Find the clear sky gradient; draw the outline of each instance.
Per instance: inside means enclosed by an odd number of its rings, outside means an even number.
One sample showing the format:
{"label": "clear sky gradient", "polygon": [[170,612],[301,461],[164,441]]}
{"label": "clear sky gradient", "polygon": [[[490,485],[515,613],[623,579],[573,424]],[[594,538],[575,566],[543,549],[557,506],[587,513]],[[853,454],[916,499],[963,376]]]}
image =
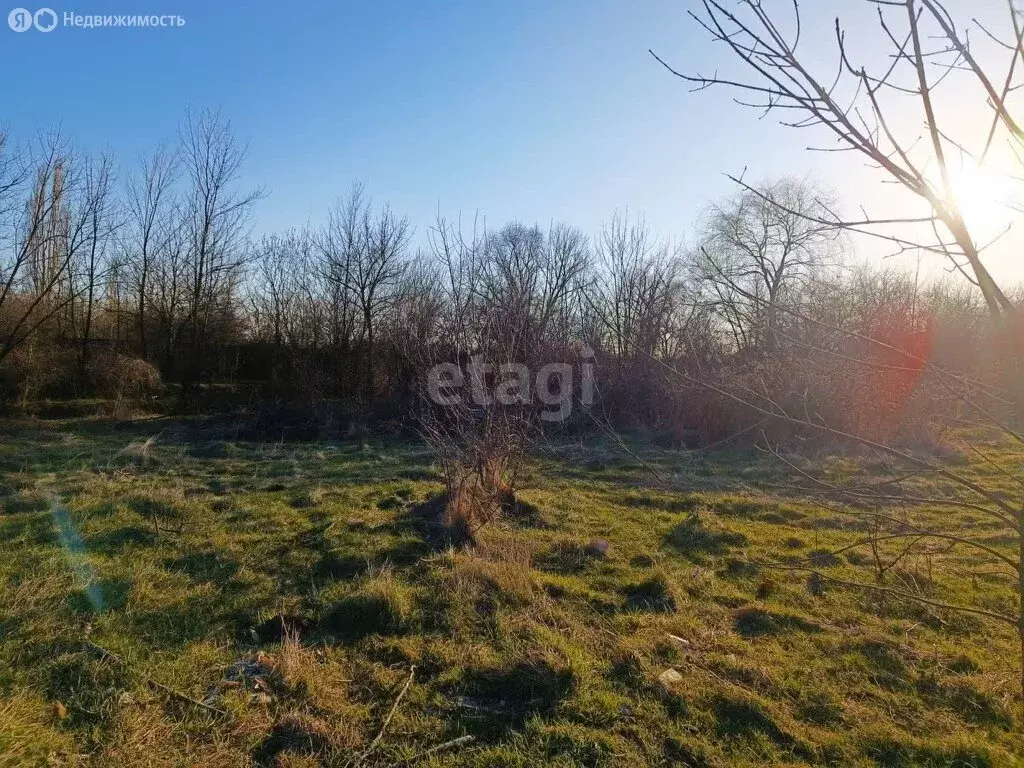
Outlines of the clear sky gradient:
{"label": "clear sky gradient", "polygon": [[[804,152],[815,137],[783,128],[733,104],[726,93],[693,94],[649,56],[648,47],[689,70],[728,69],[728,59],[688,17],[686,0],[491,0],[273,3],[262,0],[240,3],[188,0],[77,0],[72,6],[50,2],[57,14],[179,14],[187,20],[183,28],[135,29],[58,29],[48,34],[0,29],[0,119],[18,139],[57,125],[85,150],[110,149],[127,165],[162,141],[172,141],[185,109],[219,108],[249,150],[243,183],[270,191],[255,213],[256,232],[320,222],[331,202],[359,179],[373,198],[408,214],[422,237],[438,209],[447,216],[483,214],[490,226],[514,219],[531,222],[568,221],[592,234],[614,209],[629,206],[665,236],[684,237],[702,206],[732,189],[723,172],[747,171],[752,178],[812,172],[835,188],[845,187],[850,162]],[[872,8],[860,0],[841,0],[807,7],[808,55],[831,58],[832,18],[838,12],[853,34],[873,23]]]}

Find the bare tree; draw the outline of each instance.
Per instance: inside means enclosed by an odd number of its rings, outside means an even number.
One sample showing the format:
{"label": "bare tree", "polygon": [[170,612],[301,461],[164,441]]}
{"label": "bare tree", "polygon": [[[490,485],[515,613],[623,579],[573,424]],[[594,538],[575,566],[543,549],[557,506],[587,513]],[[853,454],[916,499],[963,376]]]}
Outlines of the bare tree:
{"label": "bare tree", "polygon": [[474,313],[474,307],[482,292],[480,262],[484,259],[486,232],[479,218],[475,219],[469,235],[464,233],[460,222],[452,222],[439,215],[430,233],[430,250],[438,265],[440,289],[447,311],[441,315],[439,335],[448,341],[457,354],[465,354],[476,345],[475,331],[470,321]]}
{"label": "bare tree", "polygon": [[362,331],[366,344],[366,396],[371,399],[375,396],[375,349],[377,325],[385,314],[393,309],[401,279],[408,266],[408,256],[407,249],[411,235],[408,218],[398,216],[385,204],[376,217],[366,219],[365,248],[351,270],[349,288],[356,298],[362,319]]}
{"label": "bare tree", "polygon": [[425,348],[437,342],[441,318],[445,312],[444,300],[441,287],[441,278],[435,264],[428,261],[423,252],[417,254],[405,273],[397,290],[390,332],[393,344],[400,353],[408,356],[409,350]]}
{"label": "bare tree", "polygon": [[[91,250],[93,231],[103,231],[109,200],[108,169],[91,172],[87,161],[72,154],[58,135],[41,139],[35,151],[18,158],[0,158],[0,169],[8,174],[0,180],[0,209],[3,213],[1,246],[7,254],[0,266],[0,362],[47,324],[58,321],[69,312],[82,290],[81,274],[82,256]],[[86,265],[93,261],[87,254]]]}
{"label": "bare tree", "polygon": [[185,394],[200,381],[206,370],[208,348],[214,319],[230,312],[246,257],[245,246],[246,225],[252,206],[263,194],[261,190],[240,193],[236,187],[246,151],[237,145],[229,123],[213,112],[204,112],[197,116],[188,113],[181,129],[180,142],[181,162],[190,182],[186,208],[188,224],[187,281],[184,293],[186,312],[185,324],[190,336],[189,357],[183,380]]}
{"label": "bare tree", "polygon": [[361,185],[355,185],[346,199],[339,201],[330,212],[327,226],[319,239],[319,246],[326,262],[325,275],[336,289],[338,319],[346,344],[357,326],[359,339],[365,346],[364,391],[367,398],[374,397],[374,373],[377,326],[393,306],[408,260],[407,249],[411,235],[409,220],[395,214],[388,205],[383,206],[378,214],[373,215]]}
{"label": "bare tree", "polygon": [[268,341],[273,349],[269,379],[276,385],[305,383],[305,393],[313,395],[319,393],[319,353],[323,344],[324,302],[314,263],[313,235],[305,230],[290,230],[282,234],[263,237],[254,247],[253,268],[248,287],[251,331],[256,340]]}
{"label": "bare tree", "polygon": [[[738,76],[692,75],[669,69],[699,90],[719,86],[737,93],[737,100],[767,113],[781,114],[785,125],[817,131],[836,140],[835,149],[854,152],[868,159],[882,175],[925,203],[928,214],[841,216],[833,212],[805,216],[810,221],[892,244],[897,251],[940,256],[979,289],[995,332],[1003,338],[1005,386],[945,370],[912,349],[847,329],[833,328],[894,356],[880,364],[916,375],[923,369],[963,403],[975,420],[998,430],[1019,450],[1024,440],[1014,427],[1022,418],[1020,357],[1014,335],[1019,333],[1019,307],[993,278],[984,261],[985,243],[973,232],[954,184],[958,160],[983,168],[998,145],[1019,161],[1024,135],[1008,96],[1020,87],[1020,61],[1024,61],[1024,28],[1012,3],[1006,3],[1003,29],[993,32],[974,19],[960,25],[941,0],[894,0],[870,3],[878,17],[878,36],[888,51],[870,66],[855,60],[838,19],[835,24],[836,66],[827,74],[800,50],[802,28],[798,3],[789,6],[790,24],[783,23],[784,10],[756,0],[743,0],[731,8],[715,0],[702,0],[703,12],[693,17],[742,66]],[[971,528],[938,524],[915,516],[875,515],[885,530],[857,546],[875,546],[881,539],[899,544],[901,560],[914,549],[939,543],[950,549],[967,548],[976,559],[1009,576],[1017,591],[1017,605],[1011,610],[937,596],[905,585],[861,584],[857,586],[943,608],[985,617],[1013,629],[1021,643],[1021,684],[1024,688],[1024,510],[1018,500],[952,468],[859,434],[838,430],[811,414],[790,412],[753,392],[720,390],[720,394],[748,405],[766,417],[814,429],[872,450],[893,463],[890,482],[873,486],[833,486],[794,464],[821,493],[840,493],[844,499],[871,504],[897,504],[913,511],[922,505],[949,504],[978,512],[1016,544],[1013,553],[990,545]],[[955,124],[942,107],[942,86],[956,81],[962,88],[950,93],[960,114],[969,109],[972,94],[976,114],[988,117],[980,130]],[[904,484],[928,473],[952,483],[959,491],[947,495],[922,493]],[[1015,473],[987,456],[982,446],[963,446],[1016,485]],[[878,366],[878,361],[849,356],[855,364]],[[973,42],[968,36],[969,26],[977,27]],[[749,193],[759,191],[736,179]],[[820,578],[829,578],[806,564]]]}
{"label": "bare tree", "polygon": [[[731,80],[711,75],[690,75],[664,65],[698,90],[718,86],[739,92],[741,102],[766,111],[784,113],[783,124],[798,128],[816,128],[836,140],[837,146],[825,148],[862,154],[888,178],[925,202],[931,212],[924,216],[865,216],[859,220],[826,215],[823,223],[893,243],[899,250],[921,250],[943,256],[978,286],[995,321],[1014,315],[1017,309],[993,279],[981,256],[985,245],[970,233],[954,184],[955,158],[983,166],[998,139],[1016,150],[1024,140],[1024,131],[1013,115],[1008,99],[1021,73],[1017,70],[1024,32],[1012,3],[1006,3],[1007,25],[1013,36],[1003,42],[982,27],[977,31],[997,52],[1006,52],[1003,70],[990,74],[944,4],[935,0],[896,0],[869,3],[878,14],[880,37],[891,50],[872,67],[854,61],[838,18],[835,27],[837,65],[831,72],[819,74],[799,51],[801,36],[799,5],[794,3],[789,31],[767,5],[755,0],[741,0],[734,11],[714,0],[703,0],[703,15],[692,14],[699,24],[745,66],[749,77]],[[974,149],[940,122],[936,90],[952,77],[973,87],[979,114],[990,114],[986,130],[977,134]],[[912,100],[919,111],[920,121],[897,118],[891,99]],[[964,95],[956,96],[962,112]]]}
{"label": "bare tree", "polygon": [[158,240],[161,246],[153,253],[149,271],[149,298],[145,301],[149,307],[154,330],[148,346],[155,348],[150,353],[160,361],[165,372],[174,373],[178,367],[177,361],[186,320],[186,290],[188,283],[188,252],[189,234],[187,212],[183,204],[170,206],[160,223]]}
{"label": "bare tree", "polygon": [[728,325],[739,349],[762,348],[769,353],[776,352],[779,343],[780,306],[798,299],[809,281],[815,279],[824,268],[838,263],[840,228],[815,222],[810,218],[828,209],[823,195],[807,183],[793,179],[783,179],[757,187],[757,192],[742,190],[732,201],[711,206],[705,217],[695,270],[708,289],[712,304]]}
{"label": "bare tree", "polygon": [[[347,365],[351,357],[358,315],[358,309],[349,288],[355,263],[365,248],[365,233],[366,204],[363,187],[357,183],[350,191],[347,197],[336,202],[329,212],[326,226],[315,236],[315,243],[320,255],[318,272],[327,289],[327,303],[329,308],[331,345],[340,361]],[[339,369],[338,376],[344,380]]]}
{"label": "bare tree", "polygon": [[606,337],[616,359],[624,363],[637,354],[655,356],[670,325],[670,319],[678,304],[682,263],[666,244],[657,243],[643,219],[630,220],[627,213],[616,213],[602,231],[596,243],[596,258],[601,271],[600,279],[591,284],[591,307],[598,314],[602,337]]}
{"label": "bare tree", "polygon": [[126,192],[126,213],[129,224],[125,231],[125,259],[131,272],[135,297],[135,307],[139,354],[145,359],[149,353],[147,334],[147,319],[149,295],[151,290],[153,265],[170,234],[167,230],[168,218],[174,204],[173,188],[178,172],[176,154],[160,148],[142,161],[135,174],[129,177]]}
{"label": "bare tree", "polygon": [[113,159],[105,154],[96,162],[86,166],[84,184],[86,197],[89,202],[85,230],[86,245],[82,250],[82,265],[78,271],[81,276],[82,316],[80,323],[79,375],[83,382],[86,380],[91,351],[90,347],[96,311],[101,289],[113,265],[109,248],[113,237],[119,225],[117,203],[113,194]]}

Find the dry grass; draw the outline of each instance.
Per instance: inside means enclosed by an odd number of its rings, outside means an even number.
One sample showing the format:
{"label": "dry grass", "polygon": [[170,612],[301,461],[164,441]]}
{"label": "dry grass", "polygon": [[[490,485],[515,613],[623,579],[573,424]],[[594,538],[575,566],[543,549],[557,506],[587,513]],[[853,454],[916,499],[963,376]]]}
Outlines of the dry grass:
{"label": "dry grass", "polygon": [[476,606],[486,600],[512,605],[525,606],[533,604],[541,597],[542,593],[536,573],[531,566],[533,548],[528,542],[494,533],[485,537],[470,550],[449,550],[445,556],[445,564],[450,571],[449,584],[451,595],[450,600]]}
{"label": "dry grass", "polygon": [[[464,735],[474,740],[424,761],[425,765],[704,765],[998,766],[1015,764],[1023,754],[1012,669],[1017,652],[1008,633],[986,623],[829,585],[813,591],[802,574],[756,568],[751,561],[810,557],[848,543],[858,535],[805,499],[759,495],[750,483],[782,480],[758,454],[722,454],[701,459],[650,450],[643,454],[666,477],[679,477],[679,490],[649,487],[647,470],[598,446],[593,466],[582,453],[532,466],[527,497],[532,515],[505,517],[479,531],[472,546],[438,550],[431,523],[416,510],[444,490],[421,447],[409,445],[255,445],[204,437],[185,443],[174,425],[156,423],[135,434],[90,420],[11,427],[0,449],[0,533],[6,545],[0,568],[0,765],[339,766],[373,741],[414,665],[416,676],[368,765],[401,765],[425,749]],[[954,550],[926,581],[924,562],[906,561],[903,569],[938,596],[977,599],[996,606],[1013,597],[1013,586],[996,578],[963,576],[972,565]],[[845,556],[828,562],[827,573],[847,578],[871,577],[871,562]],[[124,445],[150,441],[146,460],[124,468]],[[961,460],[957,470],[997,485],[998,473]],[[224,711],[223,717],[149,683],[149,679]],[[116,665],[84,644],[87,636],[126,661]],[[828,463],[831,477],[850,470],[847,459]],[[668,668],[681,673],[678,685],[658,682]]]}

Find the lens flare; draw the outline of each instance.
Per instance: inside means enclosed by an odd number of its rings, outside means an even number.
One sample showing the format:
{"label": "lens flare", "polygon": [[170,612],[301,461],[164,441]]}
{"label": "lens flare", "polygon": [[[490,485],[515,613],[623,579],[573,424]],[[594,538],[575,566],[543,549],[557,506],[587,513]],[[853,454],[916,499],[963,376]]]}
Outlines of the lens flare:
{"label": "lens flare", "polygon": [[50,510],[57,532],[59,541],[73,570],[76,582],[83,591],[94,611],[98,612],[103,610],[104,603],[102,591],[96,580],[94,571],[89,563],[85,545],[75,525],[69,510],[55,496],[50,499]]}

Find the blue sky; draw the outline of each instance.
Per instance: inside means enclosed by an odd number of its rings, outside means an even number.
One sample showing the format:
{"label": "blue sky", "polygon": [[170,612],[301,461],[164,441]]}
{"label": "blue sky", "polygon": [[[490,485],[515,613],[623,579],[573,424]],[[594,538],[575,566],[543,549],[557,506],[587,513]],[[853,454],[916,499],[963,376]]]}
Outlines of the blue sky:
{"label": "blue sky", "polygon": [[[751,160],[752,116],[733,109],[737,120],[717,120],[728,101],[721,95],[692,96],[648,56],[650,46],[675,57],[707,48],[677,0],[538,1],[370,2],[245,3],[162,0],[142,3],[83,0],[66,8],[53,2],[58,13],[178,13],[187,20],[181,29],[59,29],[49,34],[0,32],[0,69],[7,73],[1,118],[18,137],[58,124],[84,148],[110,147],[125,162],[174,135],[185,108],[219,108],[250,148],[245,181],[267,187],[272,195],[259,206],[259,227],[270,229],[319,219],[332,199],[360,179],[376,200],[388,199],[423,229],[438,208],[449,214],[483,212],[490,223],[513,218],[529,220],[565,219],[592,230],[618,206],[644,211],[658,229],[685,229],[703,201],[728,189],[722,170],[739,170]],[[787,166],[778,156],[764,166]]]}
{"label": "blue sky", "polygon": [[[73,6],[50,1],[57,14],[180,14],[186,26],[160,29],[58,29],[49,34],[0,30],[0,71],[5,72],[0,120],[20,139],[56,125],[86,150],[109,148],[127,165],[162,141],[172,141],[186,109],[218,108],[250,149],[243,183],[270,191],[256,212],[256,232],[321,222],[330,203],[358,179],[373,197],[409,214],[422,238],[437,209],[448,216],[484,214],[489,226],[508,220],[572,222],[592,234],[614,209],[629,206],[665,235],[684,236],[703,204],[732,190],[722,172],[740,173],[746,165],[752,178],[812,172],[833,186],[846,186],[854,171],[847,164],[803,151],[813,137],[780,127],[732,104],[726,93],[692,94],[648,55],[648,47],[685,68],[710,70],[729,62],[685,14],[695,4],[684,0],[491,0],[273,3],[261,0],[244,4],[193,0],[79,0]],[[839,0],[820,12],[810,7],[805,25],[810,57],[830,55],[832,16],[839,11],[854,34],[870,20],[870,6],[856,0]]]}

